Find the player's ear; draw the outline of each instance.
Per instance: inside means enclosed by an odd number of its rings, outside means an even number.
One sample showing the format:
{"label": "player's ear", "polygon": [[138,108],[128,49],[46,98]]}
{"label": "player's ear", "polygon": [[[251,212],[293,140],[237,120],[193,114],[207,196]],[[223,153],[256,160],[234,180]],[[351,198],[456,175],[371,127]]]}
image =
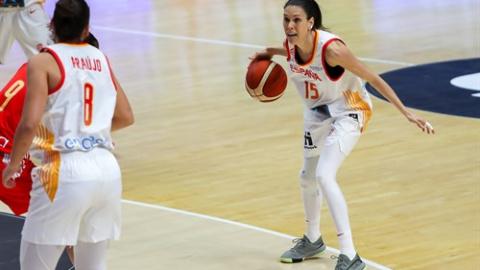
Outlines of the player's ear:
{"label": "player's ear", "polygon": [[309,29],[309,30],[313,30],[314,24],[314,19],[312,16],[309,21],[309,27],[308,25]]}

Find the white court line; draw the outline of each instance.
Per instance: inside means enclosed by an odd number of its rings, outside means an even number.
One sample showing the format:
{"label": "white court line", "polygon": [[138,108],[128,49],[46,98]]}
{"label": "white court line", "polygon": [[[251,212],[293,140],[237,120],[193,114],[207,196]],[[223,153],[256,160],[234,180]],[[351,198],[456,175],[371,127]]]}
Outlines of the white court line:
{"label": "white court line", "polygon": [[[219,222],[257,231],[293,240],[295,237],[293,236],[269,230],[254,226],[233,221],[201,214],[176,209],[162,206],[149,204],[145,203],[128,200],[123,199],[122,202],[125,203],[145,207],[159,210],[181,214],[188,216],[191,216],[200,218]],[[365,259],[362,256],[362,260],[367,264],[374,267],[384,270],[393,270],[372,261]],[[327,246],[327,250],[338,254],[341,252],[338,250]]]}
{"label": "white court line", "polygon": [[[190,41],[202,43],[207,43],[211,44],[233,46],[247,48],[263,49],[266,46],[255,45],[243,43],[238,43],[226,41],[189,37],[172,35],[147,32],[132,30],[123,29],[107,27],[99,26],[90,26],[95,29],[96,29],[122,33],[138,35],[154,37],[170,39],[177,40]],[[407,66],[414,66],[415,64],[403,62],[386,60],[375,59],[369,58],[363,58],[359,57],[359,59],[366,62],[375,63],[379,63],[392,65]]]}

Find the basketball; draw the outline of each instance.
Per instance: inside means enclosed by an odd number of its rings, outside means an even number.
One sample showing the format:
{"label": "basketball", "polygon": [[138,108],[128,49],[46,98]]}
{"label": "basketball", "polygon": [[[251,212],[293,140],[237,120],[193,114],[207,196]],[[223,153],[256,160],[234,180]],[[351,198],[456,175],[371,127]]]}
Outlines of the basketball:
{"label": "basketball", "polygon": [[263,60],[254,60],[250,63],[246,74],[245,85],[247,91],[253,99],[263,102],[271,102],[280,98],[283,94],[287,85],[287,76],[285,71],[281,65],[269,59]]}

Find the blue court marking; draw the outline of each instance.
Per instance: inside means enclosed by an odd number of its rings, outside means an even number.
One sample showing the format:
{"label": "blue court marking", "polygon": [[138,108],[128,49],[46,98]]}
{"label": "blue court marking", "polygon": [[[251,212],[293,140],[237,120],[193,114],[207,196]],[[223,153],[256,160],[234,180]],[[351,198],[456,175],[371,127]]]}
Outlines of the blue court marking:
{"label": "blue court marking", "polygon": [[[380,75],[386,82],[390,84],[404,104],[408,107],[421,110],[438,113],[480,119],[480,58],[466,59],[433,63],[404,68],[384,73]],[[369,92],[375,96],[385,100],[368,82],[366,86]],[[461,86],[465,79],[469,79],[469,84]]]}

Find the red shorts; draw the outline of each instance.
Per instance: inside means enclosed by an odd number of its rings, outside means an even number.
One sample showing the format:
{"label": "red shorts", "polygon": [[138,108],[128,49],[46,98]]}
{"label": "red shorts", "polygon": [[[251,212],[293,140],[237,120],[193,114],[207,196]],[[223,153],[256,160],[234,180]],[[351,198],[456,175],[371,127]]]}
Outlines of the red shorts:
{"label": "red shorts", "polygon": [[[0,200],[8,206],[12,211],[16,215],[20,215],[26,213],[28,209],[30,200],[30,193],[32,186],[31,171],[35,166],[33,162],[28,158],[24,158],[23,163],[23,169],[19,177],[15,178],[15,187],[11,189],[5,187],[0,182]],[[7,154],[0,152],[0,172],[4,172],[3,171],[7,164],[4,161],[4,156],[9,154]]]}

